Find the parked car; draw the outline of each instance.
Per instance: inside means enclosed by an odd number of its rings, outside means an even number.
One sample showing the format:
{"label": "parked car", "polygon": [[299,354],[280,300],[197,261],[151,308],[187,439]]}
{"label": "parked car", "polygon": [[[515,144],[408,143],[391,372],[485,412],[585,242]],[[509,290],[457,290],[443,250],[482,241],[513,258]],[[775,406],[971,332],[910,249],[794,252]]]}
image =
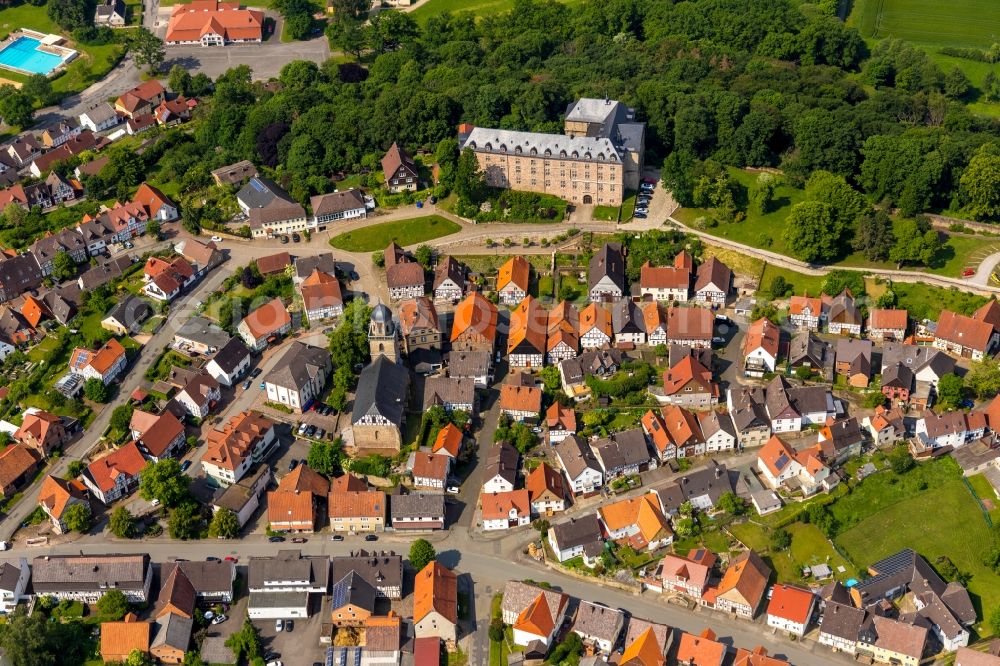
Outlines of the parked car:
{"label": "parked car", "polygon": [[276,620],[275,625],[275,630],[276,632],[280,632],[284,629],[284,624],[283,620],[279,618],[279,619]]}
{"label": "parked car", "polygon": [[305,433],[307,437],[308,437],[312,438],[316,431],[316,427],[310,424],[307,428]]}
{"label": "parked car", "polygon": [[447,492],[451,494],[459,494],[460,492],[460,488],[456,486],[448,486],[447,488]]}
{"label": "parked car", "polygon": [[634,212],[633,217],[639,219],[646,219],[648,214],[644,213],[635,213]]}
{"label": "parked car", "polygon": [[153,507],[159,506],[160,502],[159,499],[154,498],[150,503]]}
{"label": "parked car", "polygon": [[283,629],[287,632],[292,632],[294,628],[294,621],[291,619],[289,619],[285,621],[285,629]]}
{"label": "parked car", "polygon": [[237,563],[238,561],[238,557],[231,556],[227,556],[223,559],[228,562]]}
{"label": "parked car", "polygon": [[220,624],[228,619],[227,615],[221,614],[214,617],[211,621],[211,625],[216,625]]}
{"label": "parked car", "polygon": [[281,543],[285,541],[284,537],[279,535],[275,535],[268,538],[269,543]]}
{"label": "parked car", "polygon": [[259,385],[259,389],[261,390],[265,390],[266,389],[266,385],[265,382],[261,381]]}
{"label": "parked car", "polygon": [[366,541],[373,542],[378,540],[378,539],[377,535],[373,534],[369,534],[367,535],[366,535],[364,540]]}
{"label": "parked car", "polygon": [[261,375],[263,371],[262,370],[262,369],[258,367],[253,369],[250,374],[250,378],[255,378]]}
{"label": "parked car", "polygon": [[251,380],[246,380],[242,385],[243,390],[248,390],[251,386],[252,383]]}
{"label": "parked car", "polygon": [[289,461],[288,467],[288,471],[290,472],[294,470],[298,464],[297,460],[294,459]]}
{"label": "parked car", "polygon": [[181,465],[181,472],[186,472],[192,465],[192,461],[190,460],[185,460]]}
{"label": "parked car", "polygon": [[351,281],[355,281],[359,279],[359,275],[356,271],[352,270],[349,272],[349,276]]}
{"label": "parked car", "polygon": [[3,551],[8,550],[12,547],[10,541],[0,541],[0,551]]}
{"label": "parked car", "polygon": [[222,237],[221,237],[217,235],[213,235],[210,240],[214,242],[218,243],[223,241]]}
{"label": "parked car", "polygon": [[304,434],[305,431],[308,425],[307,423],[303,422],[299,424],[299,426],[296,432],[300,435]]}
{"label": "parked car", "polygon": [[326,432],[323,428],[319,427],[318,426],[315,433],[315,437],[318,439],[322,439]]}
{"label": "parked car", "polygon": [[204,561],[211,562],[217,562],[221,561],[220,558],[213,556],[207,556]]}
{"label": "parked car", "polygon": [[335,534],[331,537],[331,541],[344,541],[344,536],[339,534]]}
{"label": "parked car", "polygon": [[284,663],[279,660],[275,660],[273,661],[267,662],[265,666],[285,666],[282,664]]}
{"label": "parked car", "polygon": [[297,243],[301,241],[301,236],[297,233],[293,233],[292,236],[292,241]]}
{"label": "parked car", "polygon": [[280,235],[280,240],[281,244],[286,244],[290,241],[289,240],[288,236],[284,235],[282,235],[281,237]]}
{"label": "parked car", "polygon": [[305,543],[309,540],[308,539],[304,537],[296,537],[292,539],[292,543],[300,544]]}

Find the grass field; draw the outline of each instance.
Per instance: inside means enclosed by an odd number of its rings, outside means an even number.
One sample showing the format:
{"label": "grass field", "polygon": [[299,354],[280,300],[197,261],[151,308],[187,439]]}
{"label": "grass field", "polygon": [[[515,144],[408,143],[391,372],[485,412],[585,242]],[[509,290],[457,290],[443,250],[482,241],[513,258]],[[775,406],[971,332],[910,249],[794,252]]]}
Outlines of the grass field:
{"label": "grass field", "polygon": [[948,2],[937,0],[856,0],[848,23],[854,25],[866,39],[898,38],[917,44],[927,44],[939,46],[972,47],[986,48],[1000,39],[1000,4],[992,0],[952,0]]}
{"label": "grass field", "polygon": [[[961,572],[972,575],[967,585],[980,619],[1000,602],[1000,576],[983,564],[982,556],[992,545],[991,535],[978,504],[960,478],[953,478],[940,485],[914,495],[874,513],[837,537],[836,541],[855,563],[865,566],[907,547],[913,548],[932,564],[941,556],[947,556]],[[977,626],[981,636],[989,631],[987,623],[982,622]]]}
{"label": "grass field", "polygon": [[[779,552],[769,552],[769,530],[755,523],[749,522],[731,526],[731,531],[746,545],[756,551],[764,553],[764,557],[776,572],[778,582],[804,583],[810,580],[802,576],[802,567],[826,563],[834,573],[835,578],[844,582],[857,574],[854,565],[839,555],[819,529],[814,525],[803,523],[794,523],[786,528],[792,538],[791,545],[787,550]],[[846,570],[842,573],[837,570],[841,565]]]}
{"label": "grass field", "polygon": [[787,269],[768,264],[764,269],[759,287],[763,290],[768,290],[774,278],[780,276],[793,286],[794,293],[799,295],[806,294],[813,296],[819,295],[825,276],[821,275],[808,275]]}
{"label": "grass field", "polygon": [[452,234],[460,230],[459,225],[440,216],[430,216],[377,224],[341,234],[331,239],[330,244],[339,249],[356,252],[382,250],[392,241],[402,246],[409,246]]}
{"label": "grass field", "polygon": [[912,283],[894,282],[892,288],[897,296],[897,307],[908,310],[910,317],[918,319],[928,318],[936,320],[942,309],[947,309],[968,315],[987,301],[985,297],[951,288],[947,289],[920,283]]}

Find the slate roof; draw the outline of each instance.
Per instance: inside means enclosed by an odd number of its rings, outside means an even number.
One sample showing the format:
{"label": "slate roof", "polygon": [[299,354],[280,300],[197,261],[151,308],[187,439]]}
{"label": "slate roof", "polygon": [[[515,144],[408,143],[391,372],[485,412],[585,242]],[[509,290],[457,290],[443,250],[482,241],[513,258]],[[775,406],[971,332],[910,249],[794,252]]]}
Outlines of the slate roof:
{"label": "slate roof", "polygon": [[641,428],[634,428],[629,430],[615,433],[609,438],[600,440],[594,445],[595,453],[599,458],[604,469],[609,470],[627,467],[648,462],[651,458],[646,441],[645,435]]}
{"label": "slate roof", "polygon": [[310,205],[313,210],[313,214],[317,217],[336,213],[365,208],[365,202],[359,190],[349,189],[349,190],[314,196],[310,198]]}
{"label": "slate roof", "polygon": [[113,318],[127,328],[132,329],[147,319],[152,315],[153,311],[152,307],[144,300],[134,295],[128,295],[116,304],[108,313],[104,319]]}
{"label": "slate roof", "polygon": [[437,494],[411,493],[407,495],[392,495],[390,502],[390,513],[393,521],[406,518],[421,517],[445,517],[445,499],[443,495]]}
{"label": "slate roof", "polygon": [[598,517],[593,513],[588,513],[550,526],[550,531],[554,533],[556,541],[562,549],[567,549],[602,541],[602,531]]}
{"label": "slate roof", "polygon": [[331,610],[335,611],[349,604],[373,612],[375,608],[376,590],[370,583],[354,571],[350,571],[334,583],[331,592]]}
{"label": "slate roof", "polygon": [[191,340],[206,346],[220,348],[224,347],[230,339],[229,334],[215,324],[203,317],[196,316],[187,320],[176,333],[175,337]]}
{"label": "slate roof", "polygon": [[241,339],[233,337],[215,355],[213,359],[222,370],[228,374],[232,373],[245,358],[249,355],[249,351]]}
{"label": "slate roof", "polygon": [[319,377],[323,377],[332,365],[331,353],[326,349],[305,344],[294,340],[284,351],[270,372],[266,376],[265,381],[281,387],[293,388],[301,392],[305,386]]}
{"label": "slate roof", "polygon": [[327,274],[334,275],[336,270],[336,263],[332,253],[326,252],[316,255],[299,257],[295,257],[294,264],[297,278],[303,279],[308,278],[315,269]]}
{"label": "slate roof", "polygon": [[377,359],[362,370],[359,379],[353,409],[352,422],[356,423],[367,414],[376,413],[384,417],[397,426],[401,425],[406,407],[409,383],[409,374],[406,368],[391,361],[380,354]]}
{"label": "slate roof", "polygon": [[347,556],[335,556],[331,558],[332,573],[333,579],[339,580],[353,571],[375,588],[401,588],[403,581],[403,570],[402,557],[392,552],[369,552],[362,549]]}
{"label": "slate roof", "polygon": [[32,585],[36,593],[43,594],[79,590],[83,590],[95,592],[115,584],[119,589],[142,590],[150,562],[149,554],[124,555],[116,554],[101,555],[61,555],[39,556],[32,560]]}
{"label": "slate roof", "polygon": [[585,440],[575,435],[571,435],[553,445],[554,450],[559,458],[568,477],[572,480],[578,478],[581,473],[587,469],[592,469],[603,475],[603,471],[595,454]]}
{"label": "slate roof", "polygon": [[513,446],[506,442],[496,442],[490,446],[486,461],[484,479],[487,481],[499,476],[515,486],[519,462],[519,453]]}
{"label": "slate roof", "polygon": [[592,258],[589,263],[588,280],[588,289],[592,289],[605,277],[609,277],[612,281],[623,293],[627,293],[625,277],[625,261],[621,243],[605,243]]}

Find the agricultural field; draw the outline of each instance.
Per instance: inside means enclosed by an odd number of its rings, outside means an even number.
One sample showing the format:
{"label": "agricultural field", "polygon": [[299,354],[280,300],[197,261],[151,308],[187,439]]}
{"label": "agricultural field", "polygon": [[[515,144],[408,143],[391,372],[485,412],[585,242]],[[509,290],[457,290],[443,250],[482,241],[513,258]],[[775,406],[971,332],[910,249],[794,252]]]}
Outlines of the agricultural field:
{"label": "agricultural field", "polygon": [[[958,66],[977,89],[989,70],[1000,77],[1000,63],[987,63],[944,55],[938,51],[943,47],[974,48],[986,49],[996,42],[1000,42],[1000,4],[992,0],[953,0],[947,3],[936,0],[855,0],[848,24],[854,26],[870,45],[884,38],[902,39],[924,49],[933,60],[945,71]],[[995,116],[1000,115],[1000,104],[972,100],[969,107],[973,112]]]}

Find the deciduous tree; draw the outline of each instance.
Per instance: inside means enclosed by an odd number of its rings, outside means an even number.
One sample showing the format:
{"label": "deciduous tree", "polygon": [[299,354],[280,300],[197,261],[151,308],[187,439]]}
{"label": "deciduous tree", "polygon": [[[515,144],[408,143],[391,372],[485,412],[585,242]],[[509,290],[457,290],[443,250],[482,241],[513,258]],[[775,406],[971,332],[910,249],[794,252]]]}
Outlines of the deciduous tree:
{"label": "deciduous tree", "polygon": [[112,513],[109,522],[109,529],[117,538],[130,538],[134,535],[135,523],[132,515],[125,506],[118,506]]}
{"label": "deciduous tree", "polygon": [[436,552],[432,544],[425,539],[420,538],[415,540],[411,545],[409,552],[409,560],[411,567],[417,571],[421,571],[425,566],[436,558]]}
{"label": "deciduous tree", "polygon": [[173,507],[177,506],[189,498],[189,478],[181,472],[180,465],[176,459],[170,458],[165,458],[155,462],[148,463],[141,473],[139,490],[141,497],[147,501],[157,499],[166,507]]}
{"label": "deciduous tree", "polygon": [[128,610],[128,601],[124,593],[118,589],[108,589],[97,601],[96,606],[98,613],[104,618],[110,621],[117,621],[122,619]]}
{"label": "deciduous tree", "polygon": [[235,538],[239,533],[240,528],[238,519],[235,513],[228,508],[222,507],[215,512],[209,526],[208,534],[210,538]]}

